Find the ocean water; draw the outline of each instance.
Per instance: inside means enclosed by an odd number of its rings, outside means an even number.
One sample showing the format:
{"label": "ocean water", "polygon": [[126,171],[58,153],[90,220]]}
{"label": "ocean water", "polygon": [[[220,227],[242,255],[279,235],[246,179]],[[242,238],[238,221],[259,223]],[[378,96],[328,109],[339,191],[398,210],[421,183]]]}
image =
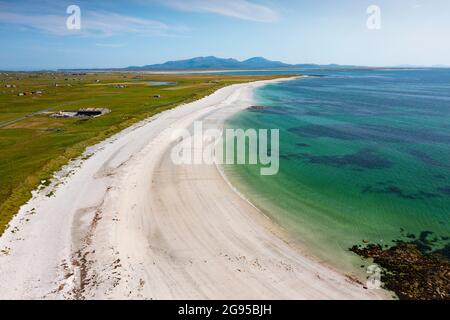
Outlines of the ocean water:
{"label": "ocean water", "polygon": [[365,270],[359,270],[362,261],[348,250],[351,246],[368,241],[388,245],[408,234],[419,234],[425,231],[433,232],[437,239],[435,247],[442,246],[441,237],[450,236],[450,70],[344,70],[340,71],[313,71],[325,75],[265,86],[255,92],[257,103],[270,108],[243,111],[227,121],[227,128],[280,129],[280,173],[274,176],[260,176],[258,165],[233,165],[224,167],[227,176],[246,197],[283,228],[297,241],[319,258],[336,267],[362,274]]}

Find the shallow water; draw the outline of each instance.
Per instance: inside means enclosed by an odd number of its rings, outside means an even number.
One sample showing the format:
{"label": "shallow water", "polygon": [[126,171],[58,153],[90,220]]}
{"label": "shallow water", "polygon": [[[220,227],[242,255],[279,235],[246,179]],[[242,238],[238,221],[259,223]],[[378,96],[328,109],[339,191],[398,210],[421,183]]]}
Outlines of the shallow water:
{"label": "shallow water", "polygon": [[177,85],[177,82],[173,82],[159,81],[147,81],[148,85],[153,86],[168,86]]}
{"label": "shallow water", "polygon": [[320,258],[335,266],[357,272],[361,261],[347,250],[353,245],[368,241],[388,245],[405,234],[418,234],[424,231],[432,231],[438,240],[435,245],[442,245],[440,236],[450,236],[450,70],[344,70],[340,71],[320,71],[326,77],[314,77],[269,85],[255,91],[257,103],[270,108],[246,110],[229,119],[227,126],[234,128],[265,128],[280,129],[280,173],[275,176],[259,176],[259,165],[225,166],[226,174],[242,193]]}

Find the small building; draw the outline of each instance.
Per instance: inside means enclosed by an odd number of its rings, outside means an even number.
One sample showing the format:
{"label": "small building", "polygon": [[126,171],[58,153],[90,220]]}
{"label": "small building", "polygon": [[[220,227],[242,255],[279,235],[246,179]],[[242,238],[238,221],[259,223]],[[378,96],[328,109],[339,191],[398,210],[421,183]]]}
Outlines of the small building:
{"label": "small building", "polygon": [[17,94],[19,95],[17,96],[25,96],[25,93],[21,92]]}
{"label": "small building", "polygon": [[59,111],[59,112],[51,114],[50,116],[54,118],[72,118],[77,116],[78,111]]}
{"label": "small building", "polygon": [[157,94],[153,95],[153,99],[154,98],[158,99],[161,98],[161,95]]}
{"label": "small building", "polygon": [[111,110],[106,108],[81,108],[83,109],[76,110],[60,111],[52,114],[51,117],[58,118],[93,118],[101,116],[111,112]]}

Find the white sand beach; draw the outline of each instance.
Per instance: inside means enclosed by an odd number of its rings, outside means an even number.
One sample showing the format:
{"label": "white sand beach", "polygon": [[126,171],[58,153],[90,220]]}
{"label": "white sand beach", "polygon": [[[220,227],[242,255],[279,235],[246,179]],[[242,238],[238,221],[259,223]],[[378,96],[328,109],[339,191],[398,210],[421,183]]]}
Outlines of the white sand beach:
{"label": "white sand beach", "polygon": [[160,114],[136,125],[88,150],[85,157],[74,161],[58,173],[57,183],[34,193],[33,199],[23,206],[0,240],[0,299],[381,299],[381,292],[363,289],[363,285],[317,261],[286,240],[280,229],[232,189],[215,165],[174,165],[170,158],[172,129],[177,128],[190,128],[195,120],[201,120],[212,128],[220,128],[225,118],[252,105],[253,88],[269,83],[262,81],[226,87],[203,99]]}

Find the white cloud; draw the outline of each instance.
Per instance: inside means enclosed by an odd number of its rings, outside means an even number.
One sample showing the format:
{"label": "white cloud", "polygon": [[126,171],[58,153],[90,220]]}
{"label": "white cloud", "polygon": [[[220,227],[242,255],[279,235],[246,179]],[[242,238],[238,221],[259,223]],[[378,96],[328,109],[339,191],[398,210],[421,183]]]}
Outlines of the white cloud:
{"label": "white cloud", "polygon": [[166,5],[179,10],[197,12],[208,12],[245,20],[261,22],[273,22],[279,19],[279,14],[269,7],[246,0],[163,0],[162,3]]}
{"label": "white cloud", "polygon": [[78,31],[68,30],[66,26],[66,21],[69,15],[63,15],[25,14],[10,12],[0,12],[0,23],[3,24],[19,26],[23,30],[35,30],[55,35],[66,35],[75,34],[89,36],[108,36],[130,34],[135,34],[155,36],[170,36],[185,30],[181,27],[170,26],[159,21],[139,18],[107,12],[81,12],[81,30]]}
{"label": "white cloud", "polygon": [[50,15],[27,15],[16,13],[4,12],[0,12],[0,23],[10,25],[16,25],[22,28],[20,30],[25,30],[34,29],[46,32],[47,33],[60,34],[64,32],[65,28],[66,18],[62,16]]}
{"label": "white cloud", "polygon": [[96,34],[109,36],[119,34],[135,34],[154,35],[158,36],[169,35],[178,28],[173,28],[164,23],[154,20],[143,19],[130,16],[126,16],[113,13],[98,12],[94,12],[82,20],[82,30],[84,30],[90,34]]}

